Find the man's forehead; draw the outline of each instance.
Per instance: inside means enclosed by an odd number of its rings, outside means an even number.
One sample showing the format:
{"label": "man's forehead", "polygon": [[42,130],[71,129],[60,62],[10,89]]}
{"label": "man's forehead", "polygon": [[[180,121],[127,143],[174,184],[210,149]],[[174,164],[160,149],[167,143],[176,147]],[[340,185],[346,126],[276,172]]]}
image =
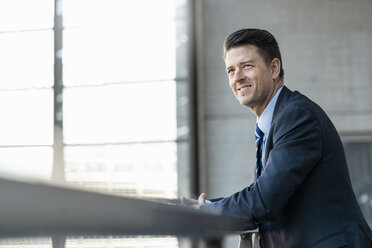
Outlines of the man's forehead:
{"label": "man's forehead", "polygon": [[253,45],[245,45],[243,46],[233,47],[226,52],[225,63],[227,68],[233,64],[237,63],[248,62],[246,61],[252,62],[256,60],[260,57],[258,53],[257,47]]}

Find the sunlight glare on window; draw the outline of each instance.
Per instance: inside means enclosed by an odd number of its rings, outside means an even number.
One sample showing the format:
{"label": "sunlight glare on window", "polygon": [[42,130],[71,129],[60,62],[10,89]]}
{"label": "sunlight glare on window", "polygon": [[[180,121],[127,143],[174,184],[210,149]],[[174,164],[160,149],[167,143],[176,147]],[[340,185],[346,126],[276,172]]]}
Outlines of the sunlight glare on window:
{"label": "sunlight glare on window", "polygon": [[162,143],[152,143],[146,144],[142,143],[123,145],[85,146],[65,146],[66,176],[66,181],[76,185],[88,187],[95,190],[104,191],[125,196],[169,198],[173,199],[177,197],[177,147],[175,142],[166,142]]}
{"label": "sunlight glare on window", "polygon": [[9,31],[19,31],[40,29],[51,28],[53,27],[54,11],[54,1],[48,0],[0,0],[0,32]]}
{"label": "sunlight glare on window", "polygon": [[176,140],[176,95],[175,82],[168,82],[136,83],[90,87],[66,88],[64,96],[64,143],[71,144],[104,143],[153,141],[172,140]]}
{"label": "sunlight glare on window", "polygon": [[53,87],[53,81],[53,32],[51,31],[36,31],[34,32],[2,33],[0,33],[0,66],[1,70],[0,77],[0,89],[13,89],[43,87]]}
{"label": "sunlight glare on window", "polygon": [[17,147],[13,148],[0,148],[0,173],[1,177],[15,178],[26,179],[33,179],[50,180],[52,172],[53,155],[53,151],[52,147]]}
{"label": "sunlight glare on window", "polygon": [[66,248],[161,248],[178,248],[178,242],[177,238],[173,237],[163,237],[153,238],[149,237],[133,238],[125,238],[113,237],[111,238],[90,238],[86,239],[80,238],[71,238],[66,241]]}
{"label": "sunlight glare on window", "polygon": [[64,12],[63,57],[64,65],[63,69],[64,77],[64,86],[97,84],[119,82],[166,80],[171,80],[175,78],[176,50],[176,31],[175,8],[176,0],[161,0],[157,1],[149,0],[128,1],[116,0],[65,0],[63,6]]}
{"label": "sunlight glare on window", "polygon": [[151,24],[150,20],[153,21],[158,21],[171,20],[175,18],[175,12],[176,0],[138,0],[134,1],[122,0],[63,0],[64,25],[67,27],[71,27],[92,26],[96,27],[103,26],[105,27],[115,25],[121,25],[127,23],[133,26],[143,23]]}
{"label": "sunlight glare on window", "polygon": [[53,145],[53,91],[50,89],[45,89],[43,90],[29,90],[7,91],[0,91],[0,138],[0,145]]}
{"label": "sunlight glare on window", "polygon": [[175,22],[158,23],[138,23],[134,26],[127,23],[120,27],[107,27],[103,29],[97,29],[96,27],[89,29],[66,29],[64,32],[64,47],[63,51],[64,63],[64,84],[67,86],[119,82],[142,81],[171,79],[175,78]]}

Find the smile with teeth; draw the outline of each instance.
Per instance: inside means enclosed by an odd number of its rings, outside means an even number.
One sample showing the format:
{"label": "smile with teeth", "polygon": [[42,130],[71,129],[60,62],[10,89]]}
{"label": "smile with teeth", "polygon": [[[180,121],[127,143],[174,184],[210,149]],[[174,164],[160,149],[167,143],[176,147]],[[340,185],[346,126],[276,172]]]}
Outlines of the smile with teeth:
{"label": "smile with teeth", "polygon": [[237,90],[240,92],[242,92],[246,90],[251,87],[253,86],[251,85],[246,85],[244,86],[243,86]]}

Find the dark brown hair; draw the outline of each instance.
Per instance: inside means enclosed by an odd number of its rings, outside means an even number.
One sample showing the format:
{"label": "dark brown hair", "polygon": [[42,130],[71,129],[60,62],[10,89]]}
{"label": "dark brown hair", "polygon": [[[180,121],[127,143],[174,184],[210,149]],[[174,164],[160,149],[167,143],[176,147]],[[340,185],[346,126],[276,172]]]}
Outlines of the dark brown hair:
{"label": "dark brown hair", "polygon": [[229,49],[245,45],[253,45],[257,47],[260,54],[267,65],[271,63],[274,58],[278,58],[281,64],[279,78],[282,79],[284,78],[284,72],[282,64],[281,54],[279,48],[279,46],[275,38],[272,34],[265,30],[257,29],[241,29],[231,34],[225,39],[224,44],[224,52],[223,56],[224,60]]}

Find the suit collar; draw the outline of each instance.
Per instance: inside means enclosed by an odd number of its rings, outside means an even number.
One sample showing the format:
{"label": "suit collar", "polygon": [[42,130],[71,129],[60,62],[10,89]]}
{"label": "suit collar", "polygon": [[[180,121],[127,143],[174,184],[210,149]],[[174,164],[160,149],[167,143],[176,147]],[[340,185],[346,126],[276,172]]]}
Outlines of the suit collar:
{"label": "suit collar", "polygon": [[269,103],[266,107],[263,112],[259,118],[257,118],[257,124],[260,129],[265,135],[266,136],[267,136],[270,130],[271,125],[274,111],[278,98],[283,87],[283,86],[279,88]]}
{"label": "suit collar", "polygon": [[281,92],[279,96],[275,107],[274,110],[272,121],[271,123],[273,123],[276,117],[278,112],[280,112],[280,111],[288,101],[292,93],[292,91],[290,90],[284,85]]}
{"label": "suit collar", "polygon": [[[288,101],[292,93],[292,91],[290,90],[285,86],[284,85],[280,93],[275,106],[273,115],[271,123],[271,125],[274,123],[278,114],[284,107]],[[270,139],[268,138],[266,143],[265,154],[263,164],[264,169],[265,169],[267,160],[268,159],[268,155],[271,149],[272,149],[272,145]],[[272,127],[270,127],[270,130],[268,136],[269,138],[272,134]]]}

